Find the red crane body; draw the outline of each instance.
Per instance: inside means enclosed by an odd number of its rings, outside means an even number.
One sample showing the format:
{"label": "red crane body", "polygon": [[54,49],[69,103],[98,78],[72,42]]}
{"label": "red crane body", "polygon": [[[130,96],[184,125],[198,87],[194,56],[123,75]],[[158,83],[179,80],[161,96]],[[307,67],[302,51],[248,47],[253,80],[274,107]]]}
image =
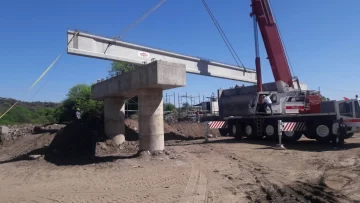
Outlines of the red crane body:
{"label": "red crane body", "polygon": [[[263,40],[268,57],[272,70],[274,77],[276,83],[282,82],[286,84],[291,87],[294,87],[293,80],[289,67],[282,42],[280,36],[278,29],[273,16],[271,10],[268,0],[252,0],[252,11],[251,16],[256,18]],[[261,74],[260,59],[258,55],[258,50],[256,50],[257,54],[256,59],[256,63],[257,81],[258,91],[262,91],[262,83]],[[257,40],[257,37],[254,39]],[[253,25],[256,26],[256,24]]]}

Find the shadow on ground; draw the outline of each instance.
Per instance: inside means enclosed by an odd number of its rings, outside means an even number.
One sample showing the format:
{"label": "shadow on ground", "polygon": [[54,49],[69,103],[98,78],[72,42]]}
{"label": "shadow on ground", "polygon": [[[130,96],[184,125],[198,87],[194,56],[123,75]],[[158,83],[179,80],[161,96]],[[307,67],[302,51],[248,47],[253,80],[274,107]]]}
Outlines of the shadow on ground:
{"label": "shadow on ground", "polygon": [[96,164],[97,163],[112,162],[121,159],[127,159],[136,158],[140,156],[137,154],[135,154],[127,156],[107,156],[103,157],[93,156],[68,156],[68,157],[54,153],[53,153],[49,147],[44,147],[42,148],[36,149],[28,153],[12,159],[5,161],[0,162],[0,164],[2,164],[16,162],[20,161],[33,160],[29,157],[32,155],[43,155],[43,157],[46,161],[54,164],[58,166],[80,165]]}
{"label": "shadow on ground", "polygon": [[[164,139],[165,141],[176,140],[194,140],[203,139],[202,137],[184,136],[184,135],[173,132],[167,132],[169,133],[164,133]],[[125,126],[125,139],[128,141],[137,141],[139,140],[139,136],[138,132],[132,129],[127,126]]]}
{"label": "shadow on ground", "polygon": [[[328,143],[319,142],[315,140],[311,140],[305,139],[304,140],[300,140],[296,142],[290,142],[284,141],[283,144],[284,145],[286,149],[291,150],[302,151],[317,152],[330,151],[334,151],[334,150],[330,142]],[[228,137],[228,138],[212,140],[203,143],[201,144],[212,143],[220,143],[239,144],[243,143],[255,145],[259,145],[259,149],[276,149],[278,142],[274,140],[265,139],[257,139],[257,140],[245,138],[240,140],[236,140],[232,138]],[[360,143],[349,143],[345,143],[344,147],[347,149],[359,148],[360,147]],[[351,138],[348,139],[344,141],[346,142],[350,139],[353,139]]]}
{"label": "shadow on ground", "polygon": [[51,134],[56,133],[60,130],[58,129],[45,129],[39,126],[35,126],[33,130],[33,134],[34,134],[50,133]]}

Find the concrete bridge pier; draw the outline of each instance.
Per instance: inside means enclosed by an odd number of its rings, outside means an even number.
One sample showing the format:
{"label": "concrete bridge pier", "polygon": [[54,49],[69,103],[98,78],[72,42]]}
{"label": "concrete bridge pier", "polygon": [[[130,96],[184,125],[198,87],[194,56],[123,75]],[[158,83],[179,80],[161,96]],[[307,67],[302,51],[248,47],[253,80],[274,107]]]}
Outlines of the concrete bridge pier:
{"label": "concrete bridge pier", "polygon": [[[124,121],[125,117],[124,108],[124,104],[125,98],[129,98],[138,95],[139,99],[138,107],[139,109],[139,145],[140,151],[158,151],[164,149],[164,130],[162,90],[186,86],[186,68],[184,64],[180,64],[163,61],[155,61],[145,65],[134,70],[108,79],[92,85],[92,98],[96,100],[104,101],[105,133],[109,138],[114,139],[118,135],[125,133],[125,126]],[[144,59],[139,58],[139,61]]]}
{"label": "concrete bridge pier", "polygon": [[104,121],[105,133],[108,138],[113,139],[121,134],[125,135],[125,98],[121,97],[108,97],[104,99]]}
{"label": "concrete bridge pier", "polygon": [[139,143],[140,151],[148,151],[152,152],[155,151],[164,150],[164,131],[163,108],[163,104],[162,89],[148,88],[139,90],[138,116],[139,120]]}

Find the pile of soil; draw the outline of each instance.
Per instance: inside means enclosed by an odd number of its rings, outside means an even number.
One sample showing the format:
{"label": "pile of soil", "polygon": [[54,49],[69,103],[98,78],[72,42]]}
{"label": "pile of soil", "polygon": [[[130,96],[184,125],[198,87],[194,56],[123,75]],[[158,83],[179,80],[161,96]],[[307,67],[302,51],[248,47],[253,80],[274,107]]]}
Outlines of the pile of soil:
{"label": "pile of soil", "polygon": [[64,127],[66,125],[58,124],[44,125],[24,124],[21,124],[17,125],[9,126],[9,132],[5,135],[1,136],[1,144],[10,144],[16,140],[20,138],[34,134],[51,134],[55,133],[60,129]]}
{"label": "pile of soil", "polygon": [[[205,127],[204,123],[188,122],[168,123],[164,122],[164,126],[165,140],[181,140],[196,139],[203,138],[205,134]],[[136,120],[130,119],[126,119],[125,121],[126,129],[126,133],[125,135],[127,140],[131,141],[138,140],[138,121]],[[217,129],[210,129],[209,134],[216,137],[220,136],[220,135]]]}
{"label": "pile of soil", "polygon": [[[198,123],[186,122],[182,122],[180,123],[175,123],[168,125],[171,127],[172,131],[177,133],[178,134],[182,135],[186,138],[203,138],[205,134],[206,131],[204,123]],[[209,132],[212,136],[219,137],[220,135],[219,131],[216,129],[210,129]]]}
{"label": "pile of soil", "polygon": [[96,133],[90,130],[91,129],[80,121],[75,121],[70,123],[65,127],[60,130],[55,136],[49,146],[49,156],[54,155],[62,157],[66,157],[70,158],[77,157],[91,157],[95,156],[96,142]]}

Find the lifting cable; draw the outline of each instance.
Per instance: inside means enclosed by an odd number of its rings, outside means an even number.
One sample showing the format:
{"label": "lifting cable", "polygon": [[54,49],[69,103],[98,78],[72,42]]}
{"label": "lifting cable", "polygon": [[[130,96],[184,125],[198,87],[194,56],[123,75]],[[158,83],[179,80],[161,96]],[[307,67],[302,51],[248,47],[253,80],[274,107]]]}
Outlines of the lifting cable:
{"label": "lifting cable", "polygon": [[[227,47],[234,59],[238,66],[241,67],[245,69],[245,67],[241,61],[239,57],[234,49],[232,45],[228,39],[226,35],[222,29],[220,25],[213,14],[211,10],[207,4],[205,0],[202,0],[203,3],[207,11],[216,27],[221,36]],[[240,62],[241,66],[239,64]]]}
{"label": "lifting cable", "polygon": [[[22,98],[37,84],[45,75],[53,66],[59,59],[63,54],[64,53],[59,54],[58,56],[51,64],[40,76],[30,87],[28,90],[26,90],[22,97]],[[19,101],[20,103],[20,100],[17,100],[11,107],[0,116],[0,119],[6,115],[10,110],[16,106]]]}
{"label": "lifting cable", "polygon": [[[38,78],[30,87],[31,88],[27,89],[21,98],[23,98],[29,91],[35,87],[35,86],[48,72],[56,63],[63,55],[65,51],[61,53],[60,53],[54,61],[48,67]],[[0,115],[0,119],[2,118],[12,109],[21,101],[21,100],[22,99],[18,100],[7,110],[2,114]],[[78,33],[77,30],[72,38],[71,38],[66,47],[66,49],[68,45]],[[40,88],[41,89],[43,86]]]}

